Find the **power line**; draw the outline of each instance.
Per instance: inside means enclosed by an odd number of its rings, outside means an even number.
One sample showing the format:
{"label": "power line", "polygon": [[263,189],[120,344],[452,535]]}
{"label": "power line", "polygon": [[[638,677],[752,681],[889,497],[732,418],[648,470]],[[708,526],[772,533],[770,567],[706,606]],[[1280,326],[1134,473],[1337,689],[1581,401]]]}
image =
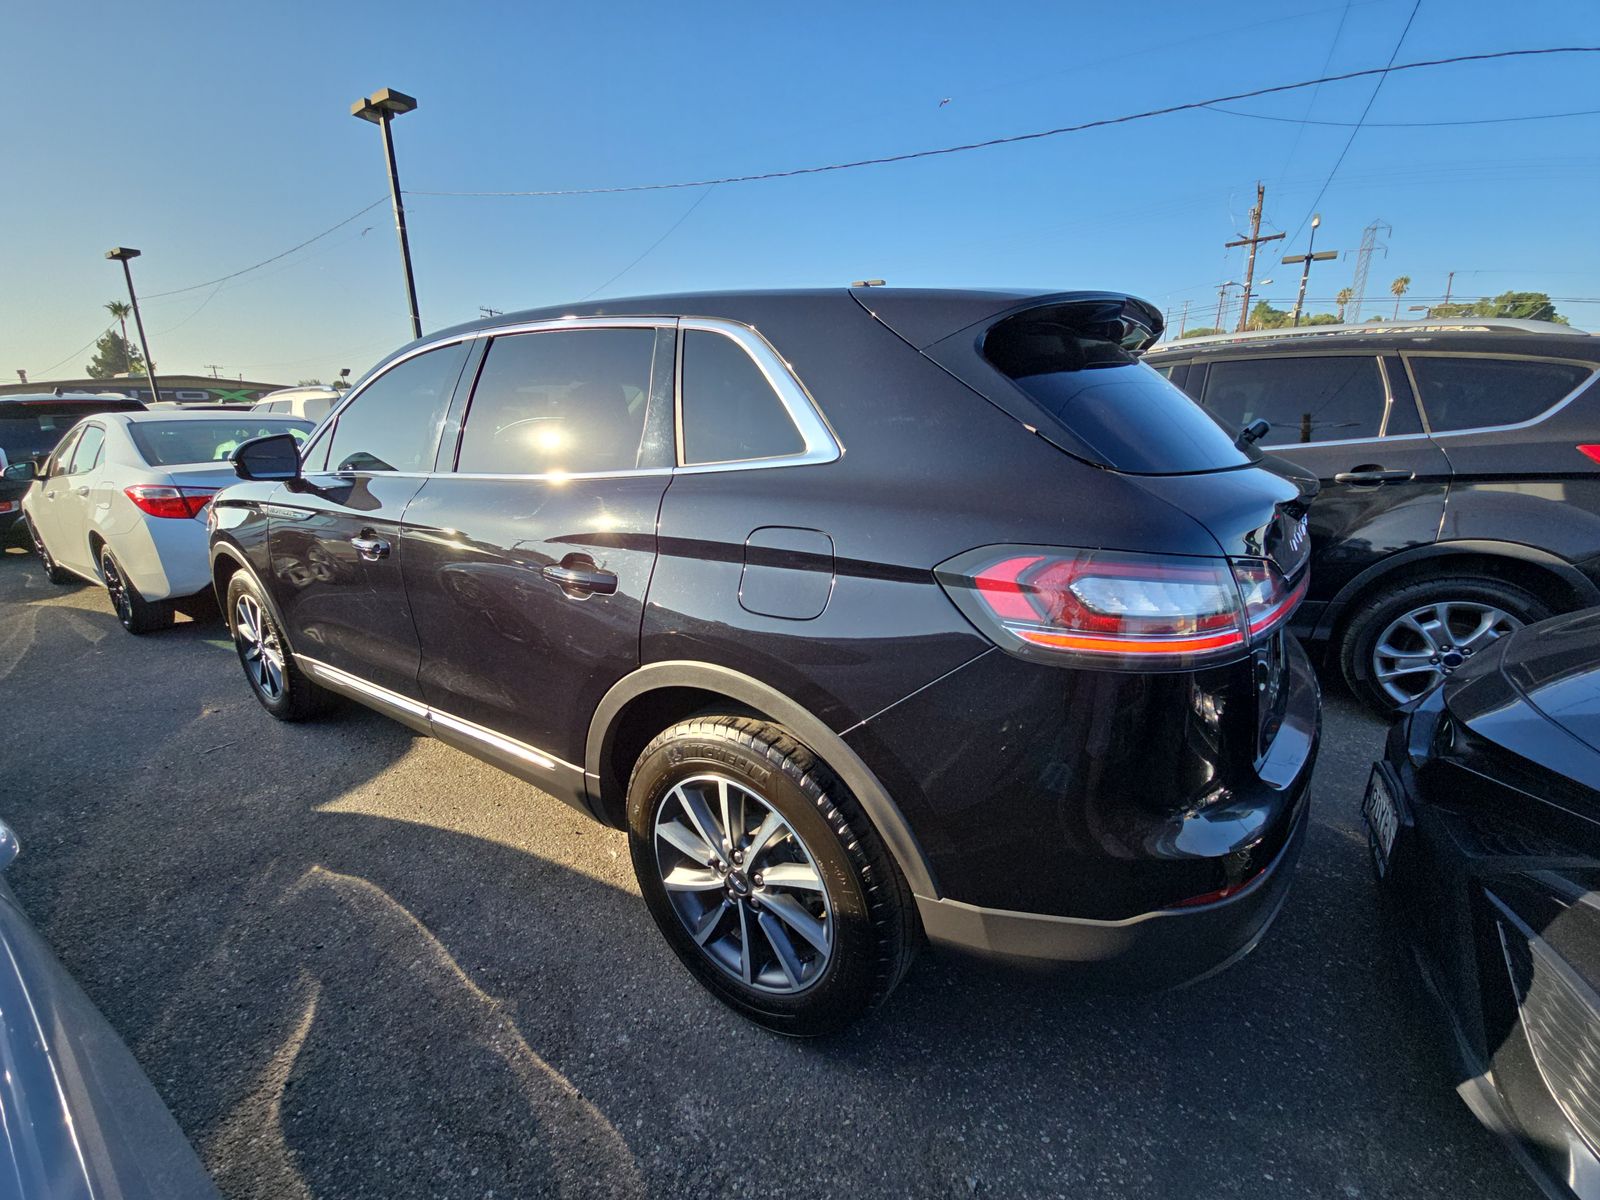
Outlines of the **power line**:
{"label": "power line", "polygon": [[[1483,125],[1557,119],[1600,114],[1600,109],[1592,109],[1558,113],[1536,114],[1523,116],[1441,121],[1385,122],[1364,122],[1362,128],[1422,128]],[[1326,121],[1252,113],[1226,108],[1212,107],[1211,111],[1239,117],[1305,126],[1310,125],[1340,127],[1356,127],[1358,122]]]}
{"label": "power line", "polygon": [[52,372],[96,345],[102,337],[109,333],[116,327],[114,323],[109,325],[86,344],[44,370],[35,373],[40,376],[47,377]]}
{"label": "power line", "polygon": [[1294,91],[1323,84],[1471,62],[1572,53],[1600,53],[1600,46],[1567,46],[1471,54],[1400,64],[1365,69],[1185,103],[1072,125],[939,148],[815,166],[691,181],[601,187],[508,191],[405,190],[408,195],[447,197],[555,197],[628,193],[706,187],[714,185],[764,181],[904,162],[1038,140],[1055,136],[1130,123],[1257,97]]}
{"label": "power line", "polygon": [[[1351,4],[1347,2],[1341,11],[1340,18],[1332,39],[1329,44],[1321,72],[1325,75],[1329,69],[1350,13]],[[1288,152],[1285,156],[1275,183],[1281,183],[1283,175],[1288,170],[1303,136],[1305,126],[1301,125],[1296,131]],[[1306,104],[1305,113],[1307,117],[1314,108],[1320,95],[1320,86],[1312,92]]]}
{"label": "power line", "polygon": [[[1325,193],[1342,165],[1388,76],[1388,72],[1382,72],[1379,76],[1363,110],[1333,166],[1291,240],[1297,242],[1298,237],[1313,213],[1317,210]],[[1419,10],[1423,0],[1415,0],[1414,5],[1391,54],[1388,64],[1392,67]]]}
{"label": "power line", "polygon": [[629,272],[647,257],[676,231],[711,193],[713,187],[707,187],[680,217],[654,242],[631,262],[603,283],[581,297],[579,303],[586,300],[608,287]]}
{"label": "power line", "polygon": [[356,220],[370,210],[388,202],[389,197],[383,197],[314,236],[288,249],[256,263],[218,278],[176,289],[151,294],[144,299],[150,299],[181,294],[220,284],[266,266],[308,246]]}

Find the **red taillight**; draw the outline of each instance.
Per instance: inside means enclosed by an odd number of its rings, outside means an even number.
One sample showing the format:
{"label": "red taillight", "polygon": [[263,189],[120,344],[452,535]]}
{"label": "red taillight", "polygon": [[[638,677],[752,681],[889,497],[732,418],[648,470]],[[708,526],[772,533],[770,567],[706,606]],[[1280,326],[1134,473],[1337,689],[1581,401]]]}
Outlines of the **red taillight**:
{"label": "red taillight", "polygon": [[1136,669],[1173,669],[1237,657],[1252,641],[1283,623],[1305,595],[1305,578],[1292,588],[1268,560],[1154,556],[1120,552],[1000,547],[964,554],[936,569],[936,577],[972,621],[1002,647],[1025,657]]}
{"label": "red taillight", "polygon": [[177,487],[164,485],[133,485],[124,489],[125,494],[132,503],[144,513],[159,518],[193,518],[199,515],[211,501],[218,489]]}
{"label": "red taillight", "polygon": [[1580,444],[1576,446],[1577,450],[1593,461],[1600,462],[1600,444]]}

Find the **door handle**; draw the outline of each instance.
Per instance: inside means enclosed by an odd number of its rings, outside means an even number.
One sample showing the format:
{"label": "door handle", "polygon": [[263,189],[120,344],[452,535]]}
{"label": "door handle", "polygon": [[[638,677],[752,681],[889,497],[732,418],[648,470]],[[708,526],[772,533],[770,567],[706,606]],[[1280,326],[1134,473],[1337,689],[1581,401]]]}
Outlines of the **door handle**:
{"label": "door handle", "polygon": [[1412,480],[1416,476],[1414,471],[1398,469],[1385,469],[1378,467],[1370,467],[1334,474],[1334,482],[1346,484],[1378,484],[1386,482],[1399,482]]}
{"label": "door handle", "polygon": [[389,542],[375,537],[358,536],[349,539],[351,544],[356,548],[361,558],[367,561],[375,562],[388,557],[391,547]]}
{"label": "door handle", "polygon": [[81,497],[85,497],[89,494],[90,488],[86,485],[81,485],[73,489],[74,493]]}
{"label": "door handle", "polygon": [[582,555],[569,555],[558,564],[550,564],[543,567],[541,572],[543,576],[562,587],[569,595],[584,596],[591,594],[611,595],[617,591],[618,579],[615,573],[598,568],[591,559]]}

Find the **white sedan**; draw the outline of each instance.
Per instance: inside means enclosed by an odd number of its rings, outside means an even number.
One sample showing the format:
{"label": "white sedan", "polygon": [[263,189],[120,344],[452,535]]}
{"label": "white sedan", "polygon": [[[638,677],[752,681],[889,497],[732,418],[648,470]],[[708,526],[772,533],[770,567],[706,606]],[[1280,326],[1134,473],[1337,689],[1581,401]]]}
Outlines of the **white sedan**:
{"label": "white sedan", "polygon": [[207,411],[104,412],[82,420],[67,434],[47,460],[21,503],[34,547],[52,583],[68,583],[74,576],[105,585],[122,624],[131,633],[144,633],[171,625],[175,601],[208,592],[211,584],[204,510],[217,491],[238,481],[229,458],[241,441],[285,431],[303,438],[314,426],[308,421],[245,411],[235,414]]}

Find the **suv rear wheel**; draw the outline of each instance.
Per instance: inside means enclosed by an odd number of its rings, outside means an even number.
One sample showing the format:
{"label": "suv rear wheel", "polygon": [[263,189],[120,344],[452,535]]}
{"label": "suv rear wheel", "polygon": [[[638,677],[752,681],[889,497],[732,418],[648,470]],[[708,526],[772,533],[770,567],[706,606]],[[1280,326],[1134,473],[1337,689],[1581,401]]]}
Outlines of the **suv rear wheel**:
{"label": "suv rear wheel", "polygon": [[1381,713],[1388,714],[1420,700],[1497,639],[1526,624],[1551,616],[1551,610],[1531,593],[1513,585],[1489,578],[1447,577],[1410,584],[1378,598],[1350,621],[1343,639],[1341,653],[1343,675],[1355,694]]}
{"label": "suv rear wheel", "polygon": [[731,1007],[770,1029],[792,1036],[812,1036],[838,1030],[885,999],[904,975],[919,942],[914,908],[906,885],[856,801],[820,760],[776,725],[746,717],[706,716],[680,723],[660,734],[642,751],[628,788],[628,820],[632,861],[646,904],[668,942],[700,983]]}

